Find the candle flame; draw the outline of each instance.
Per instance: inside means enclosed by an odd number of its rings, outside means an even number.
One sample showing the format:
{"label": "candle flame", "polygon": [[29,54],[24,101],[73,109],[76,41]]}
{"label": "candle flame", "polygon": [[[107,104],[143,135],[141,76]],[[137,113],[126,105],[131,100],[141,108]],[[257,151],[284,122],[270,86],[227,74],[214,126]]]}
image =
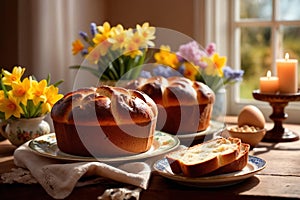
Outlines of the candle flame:
{"label": "candle flame", "polygon": [[267,72],[267,78],[270,79],[271,75],[271,71],[269,69]]}
{"label": "candle flame", "polygon": [[285,60],[288,60],[289,58],[289,54],[287,52],[285,55]]}

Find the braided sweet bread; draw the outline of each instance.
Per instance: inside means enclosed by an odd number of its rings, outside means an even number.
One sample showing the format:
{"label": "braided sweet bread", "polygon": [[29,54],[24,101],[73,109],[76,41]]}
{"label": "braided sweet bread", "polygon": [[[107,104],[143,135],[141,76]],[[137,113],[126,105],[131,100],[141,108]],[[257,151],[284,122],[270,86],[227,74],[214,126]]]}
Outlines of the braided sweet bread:
{"label": "braided sweet bread", "polygon": [[51,115],[53,122],[58,146],[61,151],[71,154],[85,156],[115,156],[128,155],[147,151],[151,147],[157,118],[157,107],[153,100],[148,96],[140,91],[124,89],[124,88],[105,86],[100,87],[82,88],[67,94],[53,106]]}
{"label": "braided sweet bread", "polygon": [[175,77],[165,78],[160,76],[156,76],[148,79],[144,78],[140,78],[132,81],[127,85],[127,88],[136,89],[145,93],[153,99],[158,106],[158,112],[157,129],[174,134],[183,134],[199,132],[207,129],[209,125],[212,111],[212,106],[215,99],[214,92],[206,85],[200,82],[190,80],[183,77]]}

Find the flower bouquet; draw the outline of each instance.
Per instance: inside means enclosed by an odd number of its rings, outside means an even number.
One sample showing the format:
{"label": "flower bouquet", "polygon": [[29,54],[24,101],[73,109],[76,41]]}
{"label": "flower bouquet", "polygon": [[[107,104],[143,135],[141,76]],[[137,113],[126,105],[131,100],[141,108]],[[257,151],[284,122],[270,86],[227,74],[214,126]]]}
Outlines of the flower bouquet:
{"label": "flower bouquet", "polygon": [[[225,56],[221,56],[216,52],[214,43],[209,44],[205,49],[200,48],[197,42],[194,41],[187,43],[180,46],[178,52],[172,52],[169,46],[161,45],[159,52],[155,53],[154,56],[156,63],[160,65],[152,71],[153,75],[157,76],[160,75],[165,77],[174,76],[183,76],[192,80],[196,80],[204,83],[210,87],[214,92],[216,92],[226,85],[241,81],[244,71],[242,70],[234,70],[230,67],[226,66],[226,62],[227,58]],[[152,76],[151,72],[144,72],[141,74],[145,77],[149,77]]]}
{"label": "flower bouquet", "polygon": [[25,68],[17,67],[13,67],[12,73],[6,70],[2,69],[0,76],[0,119],[9,120],[7,119],[29,118],[33,118],[37,117],[42,116],[50,112],[53,106],[63,95],[58,93],[58,85],[63,81],[60,81],[52,85],[49,84],[50,80],[49,74],[47,78],[40,81],[35,80],[35,78],[31,76],[21,79],[24,73]]}
{"label": "flower bouquet", "polygon": [[91,23],[91,37],[87,33],[81,31],[80,34],[82,40],[78,39],[72,43],[73,49],[72,47],[73,56],[81,52],[81,55],[88,61],[88,65],[81,65],[71,66],[72,69],[82,69],[88,71],[97,77],[102,81],[112,80],[117,81],[121,79],[133,79],[139,76],[141,69],[141,65],[146,62],[147,58],[148,47],[154,47],[153,39],[155,39],[155,28],[150,26],[147,22],[141,26],[137,23],[135,31],[131,28],[125,30],[122,25],[118,24],[117,26],[111,27],[109,23],[105,22],[102,26],[98,26],[94,23]]}
{"label": "flower bouquet", "polygon": [[1,134],[10,141],[13,145],[18,146],[30,140],[42,135],[50,133],[50,124],[44,120],[46,114],[50,112],[53,106],[64,95],[58,94],[58,90],[57,86],[63,81],[60,81],[52,85],[50,84],[50,75],[45,79],[38,81],[32,76],[27,77],[22,80],[25,68],[18,67],[14,67],[12,72],[2,69],[0,76],[0,110],[1,130]]}

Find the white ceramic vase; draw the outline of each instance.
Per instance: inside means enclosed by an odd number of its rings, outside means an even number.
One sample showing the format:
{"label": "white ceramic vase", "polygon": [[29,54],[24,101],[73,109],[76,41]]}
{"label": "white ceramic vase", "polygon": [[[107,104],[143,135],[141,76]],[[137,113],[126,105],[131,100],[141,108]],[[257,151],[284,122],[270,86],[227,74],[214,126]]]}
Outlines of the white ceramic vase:
{"label": "white ceramic vase", "polygon": [[42,135],[49,134],[50,132],[50,128],[49,123],[44,120],[45,116],[40,116],[42,117],[30,118],[28,119],[24,118],[12,120],[8,121],[8,125],[7,123],[4,136],[5,137],[14,145],[19,146],[28,141]]}

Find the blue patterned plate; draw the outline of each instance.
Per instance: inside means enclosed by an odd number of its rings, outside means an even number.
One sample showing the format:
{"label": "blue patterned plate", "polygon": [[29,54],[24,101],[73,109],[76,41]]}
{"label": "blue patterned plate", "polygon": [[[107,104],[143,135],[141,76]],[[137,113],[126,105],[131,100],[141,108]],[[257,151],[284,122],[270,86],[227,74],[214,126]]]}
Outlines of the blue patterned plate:
{"label": "blue patterned plate", "polygon": [[160,175],[164,177],[175,181],[181,184],[189,186],[206,188],[221,187],[236,184],[243,181],[248,178],[252,177],[258,172],[264,169],[266,165],[266,161],[260,158],[253,156],[249,156],[249,160],[247,165],[240,171],[229,173],[211,176],[207,176],[194,178],[187,177],[179,174],[174,174],[172,171],[166,158],[159,160],[154,164],[154,168]]}

